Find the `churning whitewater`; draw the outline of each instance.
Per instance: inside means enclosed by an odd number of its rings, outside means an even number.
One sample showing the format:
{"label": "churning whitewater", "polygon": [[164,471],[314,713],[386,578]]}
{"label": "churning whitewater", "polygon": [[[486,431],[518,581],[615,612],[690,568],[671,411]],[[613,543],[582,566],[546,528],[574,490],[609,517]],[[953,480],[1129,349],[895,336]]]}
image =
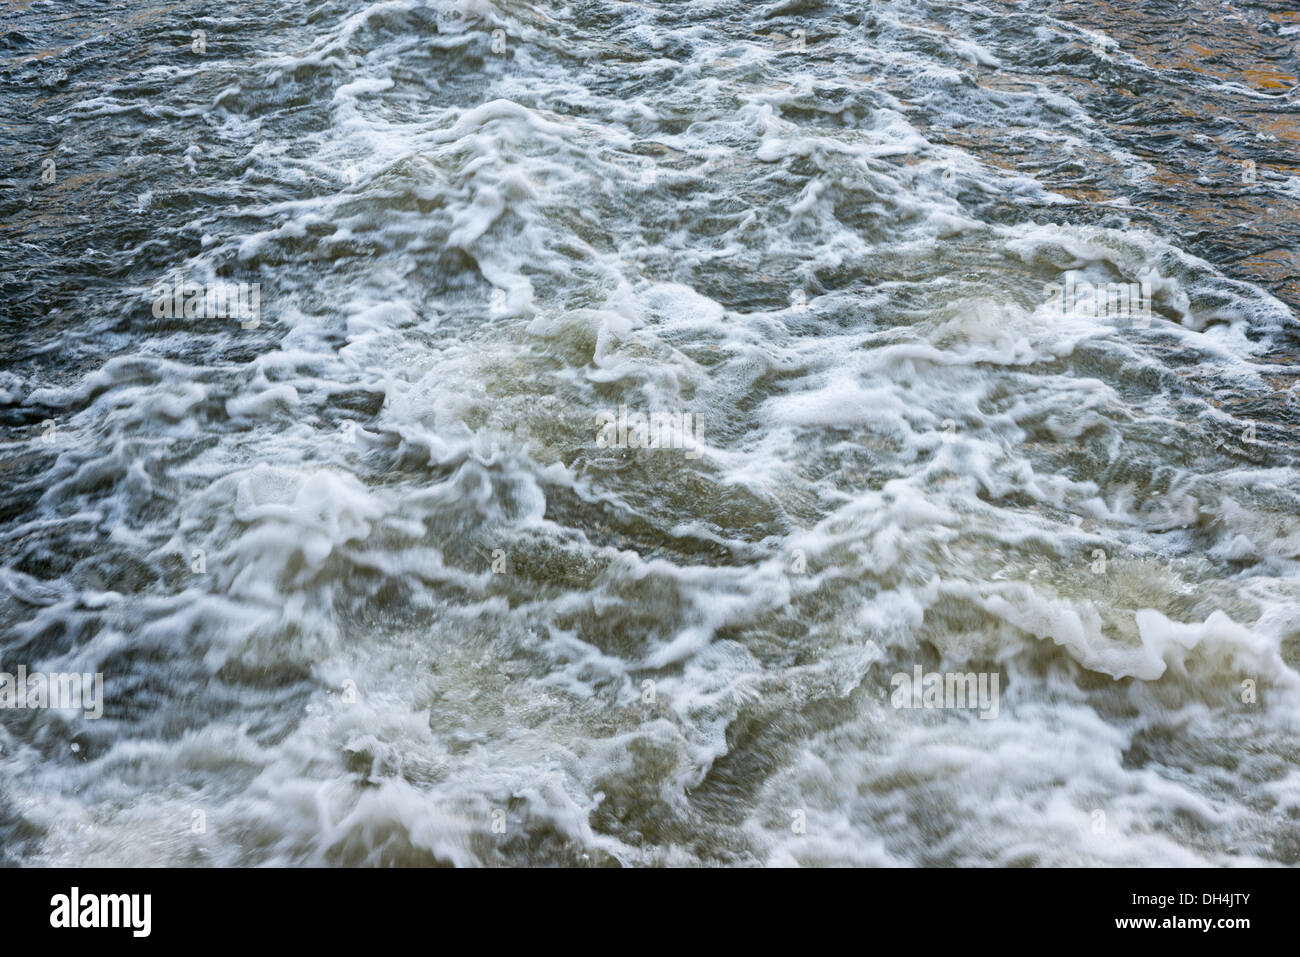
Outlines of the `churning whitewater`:
{"label": "churning whitewater", "polygon": [[[473,0],[20,0],[2,13],[0,227],[0,863],[62,865],[1294,865],[1300,862],[1300,272],[1300,16],[1283,1],[807,0],[669,2]],[[31,676],[76,676],[96,702],[33,699]]]}

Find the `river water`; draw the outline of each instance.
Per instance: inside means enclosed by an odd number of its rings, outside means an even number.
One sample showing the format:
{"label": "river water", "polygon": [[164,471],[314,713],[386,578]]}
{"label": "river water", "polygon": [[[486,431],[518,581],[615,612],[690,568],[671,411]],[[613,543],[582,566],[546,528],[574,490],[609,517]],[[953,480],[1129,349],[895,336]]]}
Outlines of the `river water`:
{"label": "river water", "polygon": [[[1300,862],[1300,333],[1300,92],[1300,12],[1284,1],[690,2],[403,0],[10,0],[0,17],[0,670],[103,675],[102,718],[69,707],[0,709],[0,862],[112,865],[1293,865]],[[997,679],[986,707],[898,707],[897,682],[916,673]],[[1080,289],[1133,294],[1141,310],[1098,308]],[[210,308],[212,291],[229,290],[244,311]],[[665,448],[639,448],[643,415]]]}

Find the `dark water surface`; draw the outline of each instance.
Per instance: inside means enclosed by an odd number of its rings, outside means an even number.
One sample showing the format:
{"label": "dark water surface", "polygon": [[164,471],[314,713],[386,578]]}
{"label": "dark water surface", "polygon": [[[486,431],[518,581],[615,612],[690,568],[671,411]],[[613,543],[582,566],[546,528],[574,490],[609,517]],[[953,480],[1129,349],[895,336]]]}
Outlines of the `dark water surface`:
{"label": "dark water surface", "polygon": [[[41,864],[1095,865],[1296,864],[1300,859],[1300,363],[1300,98],[1300,12],[1274,2],[630,2],[10,1],[0,18],[0,671],[102,673],[104,717],[67,709],[0,709],[0,861]],[[896,708],[893,677],[924,672],[998,676],[993,708]],[[255,313],[233,316],[160,308],[175,282],[257,293]],[[1150,291],[1146,317],[1063,309],[1050,290],[1068,286]],[[682,412],[658,449],[627,447],[614,420]]]}

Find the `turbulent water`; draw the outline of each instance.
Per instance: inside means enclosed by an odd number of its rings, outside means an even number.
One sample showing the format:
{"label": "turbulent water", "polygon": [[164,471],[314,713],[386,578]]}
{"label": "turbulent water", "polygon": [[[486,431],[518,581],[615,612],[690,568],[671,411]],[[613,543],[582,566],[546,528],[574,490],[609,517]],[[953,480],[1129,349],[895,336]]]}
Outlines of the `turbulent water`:
{"label": "turbulent water", "polygon": [[[1300,331],[1299,13],[1285,0],[631,2],[478,0],[9,0],[0,37],[0,477],[0,671],[103,674],[103,717],[66,707],[0,709],[0,862],[117,865],[1217,865],[1300,864]],[[895,675],[995,675],[992,707],[899,707]],[[1074,307],[1051,289],[1116,283],[1149,296],[1146,320]],[[175,283],[246,293],[239,315],[172,307]],[[627,440],[651,413],[684,413],[651,449]]]}

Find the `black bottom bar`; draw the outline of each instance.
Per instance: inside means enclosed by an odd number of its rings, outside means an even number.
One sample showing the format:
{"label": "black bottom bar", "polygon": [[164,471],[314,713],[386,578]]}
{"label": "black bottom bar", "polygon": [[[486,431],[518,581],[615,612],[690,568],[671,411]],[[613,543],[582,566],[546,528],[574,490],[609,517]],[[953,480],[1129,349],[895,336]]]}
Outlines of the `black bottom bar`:
{"label": "black bottom bar", "polygon": [[1275,935],[1292,926],[1295,876],[1287,870],[865,871],[650,871],[597,875],[589,872],[298,870],[10,870],[0,871],[0,887],[14,940],[74,934],[135,944],[147,942],[335,947],[351,942],[376,944],[376,934],[429,935],[439,949],[467,933],[481,945],[498,947],[514,937],[522,946],[547,947],[567,938],[582,946],[633,940],[678,947],[689,927],[710,928],[731,944],[751,939],[770,945],[773,932],[824,941],[828,932],[852,933],[863,944],[901,938],[921,945],[924,937],[974,944],[1032,932],[1040,942],[1141,939],[1147,942],[1194,937],[1228,947],[1261,930]]}

